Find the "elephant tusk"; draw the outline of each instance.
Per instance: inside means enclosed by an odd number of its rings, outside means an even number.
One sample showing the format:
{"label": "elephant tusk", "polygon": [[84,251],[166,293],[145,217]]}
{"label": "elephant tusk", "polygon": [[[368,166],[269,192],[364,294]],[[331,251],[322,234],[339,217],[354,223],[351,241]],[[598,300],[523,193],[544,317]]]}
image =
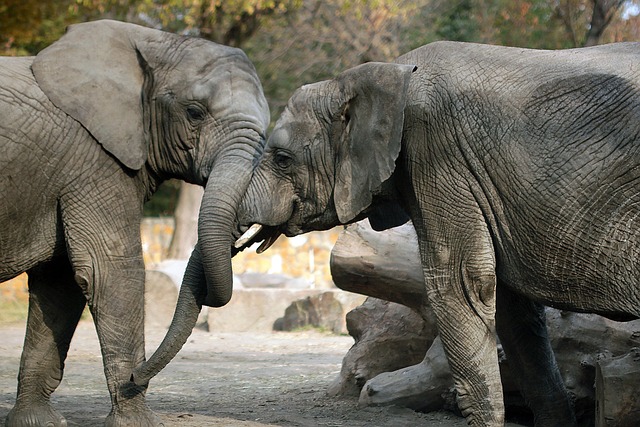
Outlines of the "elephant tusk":
{"label": "elephant tusk", "polygon": [[236,249],[240,249],[249,242],[261,231],[263,226],[259,224],[254,224],[235,242],[234,246]]}

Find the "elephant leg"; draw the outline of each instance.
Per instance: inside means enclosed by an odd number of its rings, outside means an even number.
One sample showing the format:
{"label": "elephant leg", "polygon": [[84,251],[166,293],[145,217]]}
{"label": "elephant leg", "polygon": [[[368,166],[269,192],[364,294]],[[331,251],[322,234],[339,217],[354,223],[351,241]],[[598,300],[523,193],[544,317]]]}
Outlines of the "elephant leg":
{"label": "elephant leg", "polygon": [[[144,427],[161,425],[160,421],[144,402],[147,385],[137,386],[130,380],[134,368],[145,360],[144,341],[144,272],[141,259],[137,260],[101,260],[94,268],[95,274],[87,275],[85,271],[78,271],[77,278],[88,291],[90,303],[89,307],[94,320],[101,348],[106,379],[111,398],[112,408],[106,420],[105,426],[139,426]],[[95,277],[93,282],[89,277]]]}
{"label": "elephant leg", "polygon": [[16,404],[9,414],[6,421],[6,426],[67,426],[66,421],[63,416],[53,409],[50,404],[50,396],[60,383],[63,375],[64,364],[73,334],[86,303],[86,299],[73,279],[72,271],[67,260],[58,260],[59,263],[50,263],[28,272],[29,284],[29,309],[24,347],[20,366]]}
{"label": "elephant leg", "polygon": [[[162,425],[160,421],[144,402],[147,385],[137,386],[130,380],[134,368],[145,360],[144,335],[144,286],[145,276],[140,237],[139,213],[130,207],[136,205],[122,196],[121,200],[105,199],[109,206],[91,206],[92,226],[86,227],[87,206],[63,205],[62,211],[68,250],[76,281],[86,295],[97,333],[101,349],[106,380],[111,397],[112,409],[106,420],[105,426],[129,426],[146,427]],[[106,188],[103,194],[109,194]]]}
{"label": "elephant leg", "polygon": [[499,336],[510,367],[516,375],[519,387],[528,405],[534,413],[535,427],[572,426],[576,424],[573,409],[557,365],[547,332],[545,310],[543,306],[520,295],[501,283],[497,293],[496,324]]}
{"label": "elephant leg", "polygon": [[[495,321],[495,292],[496,284],[494,252],[489,233],[482,221],[456,224],[447,221],[443,214],[430,219],[428,232],[418,230],[425,281],[429,303],[435,314],[440,335],[452,373],[457,394],[457,403],[470,426],[502,426],[504,422],[504,406],[496,346]],[[421,230],[425,230],[424,225],[420,225]]]}
{"label": "elephant leg", "polygon": [[134,260],[119,259],[94,260],[92,269],[81,268],[76,271],[76,279],[87,292],[90,310],[93,317],[101,349],[106,379],[111,398],[112,408],[105,422],[105,426],[139,426],[144,427],[161,425],[160,421],[144,402],[147,385],[137,386],[130,380],[134,368],[145,360],[144,343],[144,272],[141,259]]}

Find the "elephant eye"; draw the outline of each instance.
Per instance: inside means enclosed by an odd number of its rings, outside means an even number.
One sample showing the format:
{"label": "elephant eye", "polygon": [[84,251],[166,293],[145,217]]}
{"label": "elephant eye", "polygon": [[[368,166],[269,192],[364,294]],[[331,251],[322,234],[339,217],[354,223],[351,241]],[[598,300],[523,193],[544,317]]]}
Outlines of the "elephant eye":
{"label": "elephant eye", "polygon": [[189,119],[193,122],[199,122],[205,119],[206,113],[201,107],[193,105],[189,105],[186,109],[186,113]]}
{"label": "elephant eye", "polygon": [[282,170],[285,170],[289,168],[293,162],[293,158],[287,153],[282,151],[277,151],[274,155],[273,160],[277,167]]}

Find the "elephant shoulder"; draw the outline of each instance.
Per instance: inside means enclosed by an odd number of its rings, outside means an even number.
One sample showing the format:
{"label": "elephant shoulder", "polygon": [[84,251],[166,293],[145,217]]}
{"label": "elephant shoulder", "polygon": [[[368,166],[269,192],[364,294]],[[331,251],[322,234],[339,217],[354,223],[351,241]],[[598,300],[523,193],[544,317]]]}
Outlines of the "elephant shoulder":
{"label": "elephant shoulder", "polygon": [[36,83],[31,70],[31,64],[33,63],[34,57],[0,57],[0,91],[15,93],[22,93],[29,92]]}
{"label": "elephant shoulder", "polygon": [[22,117],[33,117],[33,110],[42,110],[43,103],[47,103],[48,99],[38,86],[31,70],[31,66],[33,62],[34,57],[0,57],[0,112],[0,125],[5,129],[11,129],[15,127],[15,123],[19,123]]}

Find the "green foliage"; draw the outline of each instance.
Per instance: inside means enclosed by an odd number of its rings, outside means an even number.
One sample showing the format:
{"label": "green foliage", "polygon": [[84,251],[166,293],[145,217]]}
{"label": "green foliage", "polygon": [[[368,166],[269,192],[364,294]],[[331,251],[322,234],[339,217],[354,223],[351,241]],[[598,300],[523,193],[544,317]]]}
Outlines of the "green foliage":
{"label": "green foliage", "polygon": [[172,216],[174,212],[178,199],[180,187],[180,181],[174,180],[170,180],[165,182],[161,185],[153,196],[144,206],[144,216],[150,216],[154,217],[159,216]]}
{"label": "green foliage", "polygon": [[478,21],[475,15],[474,0],[457,0],[459,1],[447,2],[448,9],[442,8],[442,15],[436,20],[436,35],[441,39],[445,40],[470,42],[478,40],[480,31]]}

